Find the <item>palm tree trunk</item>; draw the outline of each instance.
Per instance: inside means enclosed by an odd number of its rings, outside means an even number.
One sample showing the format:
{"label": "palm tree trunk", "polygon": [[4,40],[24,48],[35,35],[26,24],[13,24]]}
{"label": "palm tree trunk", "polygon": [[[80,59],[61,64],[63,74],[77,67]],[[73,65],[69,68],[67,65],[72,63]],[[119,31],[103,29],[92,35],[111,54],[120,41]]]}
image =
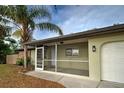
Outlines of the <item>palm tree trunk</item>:
{"label": "palm tree trunk", "polygon": [[28,46],[24,45],[24,68],[27,68],[27,47]]}

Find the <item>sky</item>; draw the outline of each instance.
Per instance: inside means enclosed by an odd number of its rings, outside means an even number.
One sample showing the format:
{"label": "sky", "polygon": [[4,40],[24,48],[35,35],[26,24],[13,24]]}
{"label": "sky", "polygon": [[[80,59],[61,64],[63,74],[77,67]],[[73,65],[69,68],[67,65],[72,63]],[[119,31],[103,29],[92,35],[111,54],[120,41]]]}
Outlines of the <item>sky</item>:
{"label": "sky", "polygon": [[[119,5],[113,6],[115,5],[106,5],[102,6],[102,5],[97,6],[93,5],[80,5],[82,6],[76,5],[72,5],[62,6],[57,5],[56,7],[54,6],[47,6],[52,16],[52,20],[50,22],[55,24],[59,26],[62,30],[64,34],[64,35],[74,33],[80,32],[96,28],[99,28],[113,25],[114,24],[120,24],[124,23],[124,6]],[[45,31],[43,31],[35,30],[33,36],[34,38],[38,40],[53,37],[58,36],[58,34],[56,33]]]}

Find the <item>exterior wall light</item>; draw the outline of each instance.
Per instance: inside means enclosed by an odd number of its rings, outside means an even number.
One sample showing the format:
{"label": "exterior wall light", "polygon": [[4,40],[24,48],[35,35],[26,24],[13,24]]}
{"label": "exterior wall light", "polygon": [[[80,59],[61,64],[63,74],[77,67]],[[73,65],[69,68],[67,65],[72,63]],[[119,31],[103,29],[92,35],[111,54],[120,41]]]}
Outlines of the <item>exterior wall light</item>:
{"label": "exterior wall light", "polygon": [[95,52],[96,52],[96,46],[94,44],[92,47],[92,51]]}
{"label": "exterior wall light", "polygon": [[63,44],[65,42],[61,41],[60,44]]}

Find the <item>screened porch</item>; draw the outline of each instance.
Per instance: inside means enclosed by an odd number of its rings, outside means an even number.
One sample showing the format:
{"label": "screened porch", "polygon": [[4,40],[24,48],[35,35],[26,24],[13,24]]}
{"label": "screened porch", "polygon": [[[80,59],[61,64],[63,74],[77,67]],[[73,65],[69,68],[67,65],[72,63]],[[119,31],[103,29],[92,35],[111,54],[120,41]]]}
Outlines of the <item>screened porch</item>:
{"label": "screened porch", "polygon": [[85,76],[89,76],[89,70],[88,53],[88,42],[84,42],[70,43],[66,43],[66,44],[62,42],[60,44],[46,45],[44,45],[44,70],[49,71],[58,72],[72,74]]}

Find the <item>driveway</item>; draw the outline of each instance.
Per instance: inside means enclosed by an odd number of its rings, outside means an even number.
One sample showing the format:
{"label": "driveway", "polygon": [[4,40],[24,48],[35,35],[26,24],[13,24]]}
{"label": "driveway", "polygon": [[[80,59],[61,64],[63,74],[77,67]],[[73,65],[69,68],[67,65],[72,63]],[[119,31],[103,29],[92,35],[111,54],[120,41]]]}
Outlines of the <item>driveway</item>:
{"label": "driveway", "polygon": [[101,81],[99,85],[97,86],[100,88],[124,88],[124,83],[120,83],[108,81]]}
{"label": "driveway", "polygon": [[64,74],[60,74],[53,72],[43,71],[39,72],[33,71],[29,71],[31,72],[26,73],[26,75],[34,76],[35,77],[48,80],[52,81],[57,82],[63,85],[67,88],[123,88],[124,86],[124,84],[117,83],[113,82],[105,81],[97,81],[91,80],[86,77],[73,75]]}

